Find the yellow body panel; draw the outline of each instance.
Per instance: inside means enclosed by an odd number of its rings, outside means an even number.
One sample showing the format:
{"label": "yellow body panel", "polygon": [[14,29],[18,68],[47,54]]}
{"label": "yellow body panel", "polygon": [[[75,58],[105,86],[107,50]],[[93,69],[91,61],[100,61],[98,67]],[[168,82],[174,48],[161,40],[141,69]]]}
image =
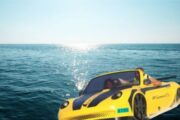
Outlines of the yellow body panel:
{"label": "yellow body panel", "polygon": [[[134,99],[137,94],[141,94],[145,98],[146,102],[146,109],[147,107],[146,113],[147,117],[153,116],[153,115],[170,107],[176,102],[176,98],[177,90],[179,87],[178,83],[172,82],[162,82],[161,86],[156,87],[151,84],[147,85],[144,85],[143,71],[139,70],[138,70],[140,74],[140,85],[137,85],[130,88],[121,90],[122,94],[122,95],[119,99],[114,100],[110,97],[107,98],[94,107],[89,107],[89,108],[85,105],[87,105],[95,98],[103,93],[108,91],[109,90],[104,90],[100,92],[95,94],[89,98],[84,102],[85,106],[83,105],[82,104],[81,109],[77,110],[73,110],[73,101],[76,99],[69,99],[69,104],[66,108],[60,109],[59,110],[58,116],[59,120],[93,120],[97,119],[114,118],[134,116],[134,110],[133,112],[134,104]],[[119,112],[120,109],[124,109],[127,111],[123,112]],[[125,71],[117,71],[120,72],[127,72]],[[106,73],[108,74],[112,74],[113,72],[109,73]],[[104,75],[99,75],[101,76],[106,75],[106,74],[102,74]],[[130,70],[128,71],[132,71],[134,70]]]}
{"label": "yellow body panel", "polygon": [[[81,107],[81,109],[79,110],[72,111],[72,106],[73,100],[69,100],[70,103],[68,108],[63,109],[60,113],[59,111],[59,116],[60,120],[72,120],[74,119],[79,120],[77,119],[82,120],[80,119],[94,120],[95,118],[87,118],[82,116],[89,115],[96,116],[96,120],[97,119],[110,118],[118,117],[133,116],[133,113],[128,102],[126,98],[128,98],[131,92],[130,88],[129,90],[122,91],[123,93],[121,97],[121,98],[112,101],[112,99],[111,98],[107,98],[105,101],[101,102],[98,106],[90,108],[85,107]],[[129,110],[129,112],[123,113],[119,113],[117,112],[118,108],[128,108]],[[101,93],[97,93],[100,94],[106,91],[102,91]],[[90,98],[90,99],[94,97],[95,95],[94,96]]]}

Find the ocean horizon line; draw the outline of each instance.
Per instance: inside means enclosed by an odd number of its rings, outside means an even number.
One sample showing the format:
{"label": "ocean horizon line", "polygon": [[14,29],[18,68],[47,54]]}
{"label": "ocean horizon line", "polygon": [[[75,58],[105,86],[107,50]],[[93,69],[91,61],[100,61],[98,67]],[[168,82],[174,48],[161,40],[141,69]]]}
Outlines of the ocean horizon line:
{"label": "ocean horizon line", "polygon": [[169,44],[173,44],[171,45],[176,44],[180,44],[180,43],[0,43],[0,45],[70,45],[68,44],[72,45],[76,45],[78,44],[85,45],[122,45],[120,44],[125,45],[132,45],[130,44],[135,45],[154,45],[158,44],[156,45],[162,44],[166,44],[164,45]]}

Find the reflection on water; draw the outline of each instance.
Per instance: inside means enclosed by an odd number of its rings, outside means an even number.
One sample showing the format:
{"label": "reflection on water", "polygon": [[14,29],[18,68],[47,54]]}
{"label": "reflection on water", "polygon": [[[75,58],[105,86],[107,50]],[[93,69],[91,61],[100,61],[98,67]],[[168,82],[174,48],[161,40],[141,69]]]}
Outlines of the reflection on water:
{"label": "reflection on water", "polygon": [[98,46],[98,44],[87,44],[78,43],[74,44],[62,44],[62,46],[69,48],[74,51],[84,52],[88,52],[89,50],[96,49]]}
{"label": "reflection on water", "polygon": [[74,53],[72,54],[72,58],[71,63],[68,63],[72,66],[69,68],[72,74],[74,83],[78,90],[82,90],[85,85],[86,85],[88,80],[87,81],[88,70],[87,70],[90,60],[85,58],[86,54],[92,50],[94,50],[98,48],[98,45],[92,44],[66,44],[62,45],[64,46],[68,49],[70,50],[68,52]]}
{"label": "reflection on water", "polygon": [[82,68],[88,65],[88,61],[84,61],[78,60],[78,57],[75,57],[73,60],[72,68],[70,69],[72,69],[72,73],[74,80],[76,86],[78,90],[80,90],[84,87],[85,83],[87,81],[86,77],[87,78],[88,71],[87,71]]}

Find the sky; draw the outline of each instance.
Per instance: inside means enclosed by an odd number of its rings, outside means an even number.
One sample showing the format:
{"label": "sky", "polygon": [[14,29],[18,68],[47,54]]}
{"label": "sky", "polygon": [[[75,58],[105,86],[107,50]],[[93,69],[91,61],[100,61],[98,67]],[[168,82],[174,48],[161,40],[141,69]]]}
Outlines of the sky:
{"label": "sky", "polygon": [[32,44],[41,43],[45,44],[47,43],[54,44],[93,43],[91,44],[112,43],[180,43],[180,0],[0,0],[0,43],[9,44],[24,44],[28,43]]}

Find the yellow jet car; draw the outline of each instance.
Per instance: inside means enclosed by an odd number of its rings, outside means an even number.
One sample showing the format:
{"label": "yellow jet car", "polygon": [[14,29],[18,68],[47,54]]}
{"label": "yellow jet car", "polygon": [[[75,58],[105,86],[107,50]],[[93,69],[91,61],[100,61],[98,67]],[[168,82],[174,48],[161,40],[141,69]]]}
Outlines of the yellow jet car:
{"label": "yellow jet car", "polygon": [[[178,83],[174,82],[160,82],[160,84],[154,84],[141,69],[135,69],[131,70],[122,71],[107,73],[96,77],[92,79],[83,91],[81,92],[79,97],[72,99],[68,100],[61,105],[59,110],[58,117],[59,120],[124,120],[128,120],[132,118],[138,120],[144,120],[151,119],[178,106],[180,103],[180,87]],[[159,80],[167,79],[170,78],[174,78],[173,77],[169,77],[158,79]]]}

